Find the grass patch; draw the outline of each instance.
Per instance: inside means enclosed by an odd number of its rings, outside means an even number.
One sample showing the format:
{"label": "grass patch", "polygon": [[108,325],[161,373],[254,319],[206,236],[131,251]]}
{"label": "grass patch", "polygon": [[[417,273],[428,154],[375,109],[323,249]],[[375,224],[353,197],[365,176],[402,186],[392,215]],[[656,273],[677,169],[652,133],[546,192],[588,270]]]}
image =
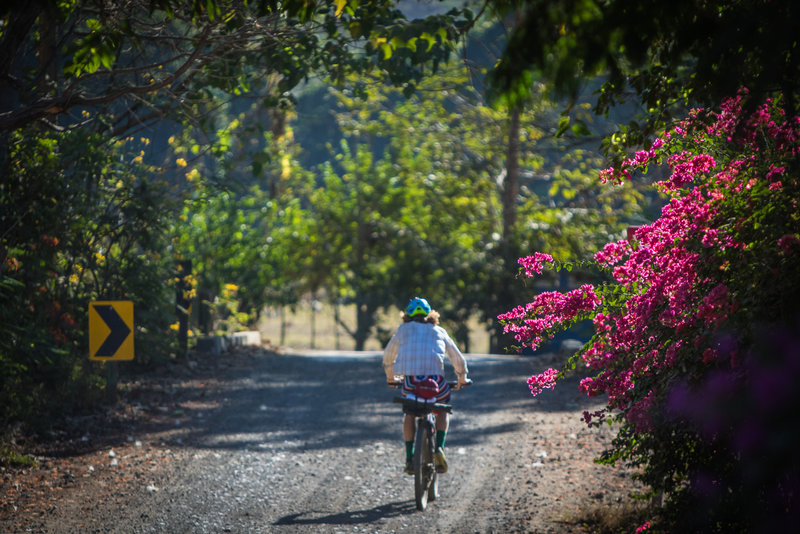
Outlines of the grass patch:
{"label": "grass patch", "polygon": [[0,444],[0,468],[4,469],[25,468],[35,467],[38,466],[38,462],[33,456],[18,453],[9,444]]}
{"label": "grass patch", "polygon": [[578,526],[594,534],[630,534],[650,518],[650,510],[646,502],[633,500],[629,500],[616,504],[594,504],[580,510],[566,513],[561,521],[566,524]]}

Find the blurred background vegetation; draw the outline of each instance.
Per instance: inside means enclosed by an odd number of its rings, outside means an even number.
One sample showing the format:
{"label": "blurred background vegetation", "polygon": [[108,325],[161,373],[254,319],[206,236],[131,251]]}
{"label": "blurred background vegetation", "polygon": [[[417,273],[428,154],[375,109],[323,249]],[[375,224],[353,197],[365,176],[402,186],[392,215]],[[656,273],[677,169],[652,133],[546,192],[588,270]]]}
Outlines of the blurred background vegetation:
{"label": "blurred background vegetation", "polygon": [[[579,272],[527,286],[517,276],[517,257],[544,250],[564,260],[584,259],[603,243],[624,237],[626,227],[656,218],[660,201],[642,180],[615,187],[599,184],[597,172],[687,106],[717,94],[699,90],[716,72],[694,77],[692,58],[715,42],[701,23],[669,48],[669,38],[692,12],[703,20],[716,8],[701,4],[655,10],[663,16],[651,36],[636,29],[655,23],[611,1],[606,13],[592,2],[392,2],[388,0],[210,1],[136,0],[124,3],[52,0],[6,3],[0,10],[0,397],[0,418],[5,426],[18,421],[46,421],[55,414],[94,406],[105,390],[104,364],[88,360],[87,309],[92,300],[134,301],[136,357],[129,369],[140,369],[185,357],[177,335],[179,315],[188,311],[192,338],[262,327],[265,317],[291,313],[303,303],[317,302],[335,318],[342,348],[381,347],[394,324],[383,322],[416,294],[430,299],[461,346],[472,352],[504,351],[509,345],[494,317],[544,288],[568,287],[589,274]],[[748,60],[726,73],[747,83]],[[766,24],[785,18],[780,6],[771,6]],[[746,9],[720,9],[717,14],[746,17]],[[643,77],[650,65],[662,76]]]}

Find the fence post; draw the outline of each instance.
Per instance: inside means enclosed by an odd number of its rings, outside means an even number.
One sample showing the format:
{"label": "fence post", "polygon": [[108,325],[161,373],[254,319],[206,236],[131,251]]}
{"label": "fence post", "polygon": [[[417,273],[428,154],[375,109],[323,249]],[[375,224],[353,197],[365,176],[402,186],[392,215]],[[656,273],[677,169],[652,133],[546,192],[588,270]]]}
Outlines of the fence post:
{"label": "fence post", "polygon": [[176,291],[176,310],[178,317],[178,331],[179,353],[179,358],[186,358],[188,354],[188,330],[189,316],[191,309],[191,299],[187,296],[192,287],[189,280],[192,270],[192,264],[191,260],[179,260],[177,276],[178,280]]}

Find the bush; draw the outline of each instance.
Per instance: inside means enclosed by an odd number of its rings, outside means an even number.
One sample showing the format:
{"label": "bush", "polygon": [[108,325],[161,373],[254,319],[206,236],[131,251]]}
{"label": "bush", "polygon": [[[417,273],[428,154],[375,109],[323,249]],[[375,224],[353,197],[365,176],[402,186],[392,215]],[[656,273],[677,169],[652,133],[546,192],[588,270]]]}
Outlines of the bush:
{"label": "bush", "polygon": [[6,426],[12,421],[44,419],[67,410],[86,408],[102,397],[104,379],[100,365],[88,359],[88,305],[93,300],[133,299],[136,311],[137,358],[141,363],[167,355],[171,347],[168,324],[174,310],[171,258],[164,257],[166,221],[170,210],[159,184],[152,179],[155,170],[144,166],[120,144],[79,129],[46,135],[32,130],[12,133],[0,191],[0,384],[0,421]]}
{"label": "bush", "polygon": [[[665,507],[647,531],[736,532],[771,531],[795,525],[800,517],[796,503],[800,489],[800,435],[791,412],[800,400],[795,383],[800,377],[800,340],[795,333],[800,325],[800,175],[800,121],[785,116],[779,98],[750,108],[757,111],[746,117],[742,111],[747,92],[724,102],[719,112],[700,110],[618,168],[602,172],[601,179],[619,183],[652,166],[668,165],[669,177],[656,185],[669,199],[658,220],[635,231],[635,239],[608,244],[595,255],[593,265],[607,275],[608,282],[597,287],[587,285],[568,294],[547,293],[499,318],[522,345],[536,346],[553,333],[580,320],[593,319],[595,336],[566,366],[573,369],[580,361],[595,372],[579,385],[588,396],[608,395],[608,407],[595,413],[583,413],[587,425],[615,421],[621,424],[612,448],[604,454],[603,462],[623,461],[641,467],[641,479],[664,498]],[[539,252],[519,261],[528,276],[535,276],[545,268],[573,268]],[[534,394],[553,385],[564,374],[551,370],[528,380]]]}

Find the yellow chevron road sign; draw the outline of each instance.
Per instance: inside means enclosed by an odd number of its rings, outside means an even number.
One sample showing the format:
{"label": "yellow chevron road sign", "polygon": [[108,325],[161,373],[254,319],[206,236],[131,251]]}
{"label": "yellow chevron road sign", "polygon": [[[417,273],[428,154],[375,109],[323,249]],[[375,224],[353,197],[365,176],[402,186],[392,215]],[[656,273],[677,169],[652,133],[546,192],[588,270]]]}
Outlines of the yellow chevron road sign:
{"label": "yellow chevron road sign", "polygon": [[133,320],[133,301],[96,301],[89,304],[89,341],[90,359],[103,361],[130,360],[134,359]]}

